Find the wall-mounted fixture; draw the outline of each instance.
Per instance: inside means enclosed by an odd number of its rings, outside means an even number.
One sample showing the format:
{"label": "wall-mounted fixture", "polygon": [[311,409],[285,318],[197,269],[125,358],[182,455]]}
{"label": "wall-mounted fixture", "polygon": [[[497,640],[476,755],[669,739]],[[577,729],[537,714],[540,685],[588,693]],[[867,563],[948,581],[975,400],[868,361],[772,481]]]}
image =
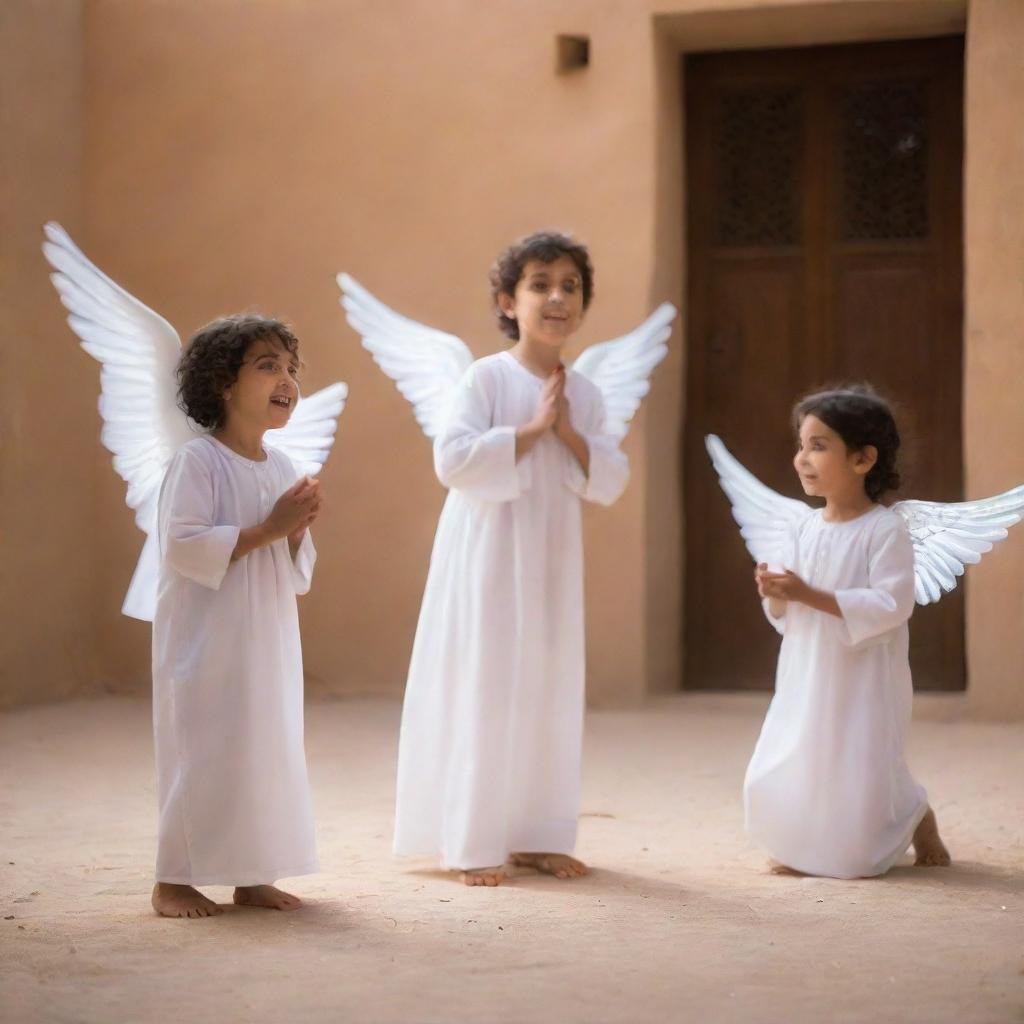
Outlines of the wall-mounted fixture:
{"label": "wall-mounted fixture", "polygon": [[557,68],[558,73],[567,73],[580,70],[588,66],[590,58],[590,41],[588,36],[559,34],[556,38]]}

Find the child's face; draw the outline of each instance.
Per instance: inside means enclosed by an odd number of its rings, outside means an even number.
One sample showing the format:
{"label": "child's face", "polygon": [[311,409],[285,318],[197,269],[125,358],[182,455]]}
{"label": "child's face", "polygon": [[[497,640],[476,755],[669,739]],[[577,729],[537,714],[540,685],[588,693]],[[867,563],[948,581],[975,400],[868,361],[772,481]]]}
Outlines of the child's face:
{"label": "child's face", "polygon": [[520,338],[560,349],[579,326],[583,317],[583,292],[581,275],[573,259],[567,255],[562,255],[550,263],[534,260],[527,261],[513,296],[499,294],[500,308],[505,315],[514,317],[519,325]]}
{"label": "child's face", "polygon": [[794,465],[806,494],[824,498],[847,497],[864,491],[864,478],[877,459],[877,451],[872,447],[851,451],[840,436],[814,415],[808,415],[801,421]]}
{"label": "child's face", "polygon": [[277,429],[286,425],[299,397],[298,377],[299,361],[275,336],[255,341],[245,353],[237,378],[224,393],[226,421],[235,420],[261,430]]}

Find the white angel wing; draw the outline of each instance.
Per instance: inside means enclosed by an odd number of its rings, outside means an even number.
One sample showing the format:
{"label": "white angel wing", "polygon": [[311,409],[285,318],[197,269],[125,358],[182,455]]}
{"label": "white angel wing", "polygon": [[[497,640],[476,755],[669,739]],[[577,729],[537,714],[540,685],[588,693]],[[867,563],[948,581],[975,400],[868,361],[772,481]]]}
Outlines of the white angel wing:
{"label": "white angel wing", "polygon": [[81,340],[82,348],[101,364],[101,394],[98,407],[104,422],[100,439],[113,455],[114,468],[128,485],[126,503],[134,510],[137,525],[148,535],[121,610],[127,615],[152,621],[159,567],[156,534],[157,502],[160,486],[174,451],[194,434],[184,413],[176,405],[175,371],[181,348],[179,336],[172,326],[105,275],[81,251],[58,223],[45,224],[43,252],[55,271],[50,277],[69,313],[68,323]]}
{"label": "white angel wing", "polygon": [[915,597],[918,604],[924,605],[938,601],[943,593],[954,589],[967,564],[975,564],[998,542],[1007,536],[1008,528],[1020,521],[1024,512],[1024,484],[999,495],[980,500],[960,503],[944,503],[909,500],[900,501],[891,507],[906,520],[914,547]]}
{"label": "white angel wing", "polygon": [[620,440],[626,436],[629,423],[650,387],[649,378],[654,368],[668,353],[667,343],[677,311],[671,303],[663,303],[641,325],[622,337],[588,347],[571,366],[574,370],[591,380],[601,391],[605,406],[607,431]]}
{"label": "white angel wing", "polygon": [[786,564],[792,555],[790,542],[794,528],[814,511],[807,503],[780,495],[759,481],[736,460],[716,435],[710,434],[705,437],[706,447],[721,484],[732,505],[732,512],[748,550],[756,563],[764,562],[777,571],[791,566]]}
{"label": "white angel wing", "polygon": [[300,399],[286,427],[265,432],[266,441],[289,456],[303,474],[313,476],[320,472],[334,443],[338,417],[344,408],[348,392],[347,384],[338,382]]}
{"label": "white angel wing", "polygon": [[459,338],[404,317],[390,309],[347,274],[342,273],[336,278],[342,293],[341,303],[350,324],[362,337],[362,343],[380,367],[396,384],[402,395],[413,405],[416,418],[427,437],[433,439],[442,429],[455,386],[473,361],[471,351]]}
{"label": "white angel wing", "polygon": [[149,535],[156,529],[156,499],[166,468],[176,448],[194,435],[184,414],[176,405],[175,370],[181,349],[180,338],[172,326],[105,275],[80,250],[60,225],[52,222],[45,225],[44,255],[56,271],[49,276],[69,313],[68,322],[86,352],[101,363],[101,394],[98,407],[104,422],[100,440],[113,455],[113,466],[128,486],[126,502],[135,512],[137,525]]}

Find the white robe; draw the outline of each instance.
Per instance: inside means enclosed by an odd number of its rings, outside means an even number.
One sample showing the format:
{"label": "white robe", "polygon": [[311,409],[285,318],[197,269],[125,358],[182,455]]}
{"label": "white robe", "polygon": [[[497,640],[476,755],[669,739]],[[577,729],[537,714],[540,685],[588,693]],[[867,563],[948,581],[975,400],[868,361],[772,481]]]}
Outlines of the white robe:
{"label": "white robe", "polygon": [[912,689],[908,655],[908,621],[914,606],[913,545],[901,516],[879,505],[853,521],[828,524],[819,510],[808,516],[794,534],[792,556],[786,564],[814,588],[834,592],[842,619],[790,601],[781,619],[768,618],[783,636],[774,695],[745,778],[746,823],[749,834],[772,858],[803,873],[844,878],[882,875],[904,854],[928,805],[925,790],[913,779],[903,757],[911,713]]}
{"label": "white robe", "polygon": [[506,351],[474,363],[460,383],[448,426],[434,441],[435,470],[449,493],[440,517],[408,676],[399,746],[395,852],[401,855],[433,855],[451,869],[502,865],[511,851],[572,852],[577,832],[584,687],[583,571],[580,498],[610,505],[627,485],[628,465],[615,440],[603,432],[604,414],[600,392],[589,380],[569,370],[566,387],[573,425],[587,440],[591,457],[587,476],[564,444],[549,432],[516,464],[515,429],[533,418],[543,383]]}
{"label": "white robe", "polygon": [[265,461],[254,463],[207,436],[188,442],[173,458],[160,492],[158,522],[161,570],[153,633],[154,726],[156,746],[159,810],[158,881],[198,885],[254,885],[318,870],[303,740],[303,678],[296,595],[308,592],[316,555],[308,531],[293,561],[285,538],[230,561],[240,530],[265,520],[277,499],[300,475],[287,456],[267,445]]}

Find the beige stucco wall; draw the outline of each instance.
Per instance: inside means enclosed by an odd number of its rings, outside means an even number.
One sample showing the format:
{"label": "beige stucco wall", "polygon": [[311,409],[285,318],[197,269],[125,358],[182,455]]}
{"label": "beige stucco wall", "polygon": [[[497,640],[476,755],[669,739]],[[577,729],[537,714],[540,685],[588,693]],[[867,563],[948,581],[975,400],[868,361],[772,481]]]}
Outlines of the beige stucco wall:
{"label": "beige stucco wall", "polygon": [[82,693],[97,686],[92,610],[94,601],[92,540],[97,530],[92,505],[99,458],[90,426],[95,416],[96,390],[83,382],[73,345],[56,346],[63,324],[40,256],[41,224],[46,217],[62,217],[72,229],[82,229],[82,147],[84,99],[81,5],[77,0],[24,0],[0,5],[0,259],[0,308],[3,312],[4,332],[0,400],[0,706]]}
{"label": "beige stucco wall", "polygon": [[[87,85],[72,96],[77,109],[51,102],[85,138],[82,174],[68,162],[60,202],[45,195],[16,251],[35,278],[26,308],[44,333],[39,349],[70,368],[65,415],[74,422],[80,478],[60,478],[53,493],[77,508],[83,493],[94,493],[87,524],[64,524],[71,574],[68,621],[83,621],[91,601],[97,655],[88,678],[112,688],[143,691],[148,684],[148,626],[120,617],[119,608],[141,541],[123,501],[123,488],[98,445],[97,370],[62,327],[34,257],[36,225],[47,216],[64,216],[97,263],[186,332],[218,313],[254,306],[291,319],[303,341],[309,389],[344,378],[352,390],[334,454],[322,478],[331,508],[316,536],[321,555],[317,584],[301,606],[310,687],[321,692],[400,692],[442,493],[431,472],[429,448],[401,397],[373,364],[341,317],[333,274],[343,268],[406,314],[462,335],[479,356],[502,347],[488,307],[486,271],[506,242],[542,224],[573,229],[593,247],[598,295],[579,342],[602,341],[634,325],[658,300],[680,301],[685,284],[680,53],[685,50],[839,42],[962,31],[967,4],[956,0],[785,2],[574,0],[561,4],[399,0],[146,0],[143,15],[137,0],[86,0]],[[598,703],[622,702],[680,685],[681,584],[679,448],[685,366],[680,329],[627,442],[634,482],[614,509],[586,511],[589,694]],[[977,0],[972,5],[967,61],[983,52],[986,67],[968,70],[967,480],[972,496],[1024,478],[1019,461],[1024,426],[1008,388],[1001,414],[995,417],[986,377],[1014,344],[1008,325],[1020,316],[1020,220],[996,225],[1020,187],[977,148],[1003,146],[1018,168],[1023,158],[1008,137],[1024,100],[1007,35],[1021,36],[1018,6]],[[980,711],[1020,705],[999,652],[1019,650],[1021,540],[977,574],[970,595],[968,635],[974,705]],[[554,37],[559,31],[590,34],[593,64],[580,74],[554,72]],[[1014,466],[990,442],[993,418],[1010,428]],[[25,412],[34,427],[48,422],[45,399]],[[16,19],[29,24],[42,6],[21,0]],[[998,140],[985,130],[997,108],[1007,127]],[[46,674],[82,681],[56,662]]]}
{"label": "beige stucco wall", "polygon": [[[648,312],[651,294],[654,101],[650,76],[650,26],[629,4],[536,5],[527,19],[520,4],[418,3],[150,3],[143,19],[134,1],[99,0],[89,5],[90,115],[87,152],[88,250],[112,275],[186,331],[217,313],[254,304],[291,318],[303,340],[310,388],[342,377],[352,388],[334,456],[323,478],[331,511],[316,534],[321,556],[316,588],[302,603],[306,664],[312,685],[332,691],[401,690],[442,492],[433,476],[429,449],[404,401],[361,349],[338,309],[334,272],[345,268],[401,311],[462,335],[479,355],[503,346],[490,314],[486,272],[498,250],[518,235],[545,224],[574,230],[593,247],[598,296],[580,341],[599,340],[626,330]],[[590,613],[593,696],[641,694],[645,686],[642,518],[645,473],[640,429],[628,444],[634,459],[634,486],[617,508],[587,515]],[[147,628],[120,618],[117,609],[139,545],[116,476],[106,471],[99,481],[104,572],[97,598],[104,666],[116,686],[144,686]],[[598,61],[584,76],[555,75],[554,35],[567,29],[590,32]]]}
{"label": "beige stucco wall", "polygon": [[[965,213],[965,368],[964,443],[967,497],[976,498],[999,492],[1024,481],[1024,175],[1024,4],[992,0],[972,0],[967,33]],[[967,605],[968,705],[975,714],[991,717],[1024,717],[1024,526],[1019,526],[994,554],[969,572]]]}

